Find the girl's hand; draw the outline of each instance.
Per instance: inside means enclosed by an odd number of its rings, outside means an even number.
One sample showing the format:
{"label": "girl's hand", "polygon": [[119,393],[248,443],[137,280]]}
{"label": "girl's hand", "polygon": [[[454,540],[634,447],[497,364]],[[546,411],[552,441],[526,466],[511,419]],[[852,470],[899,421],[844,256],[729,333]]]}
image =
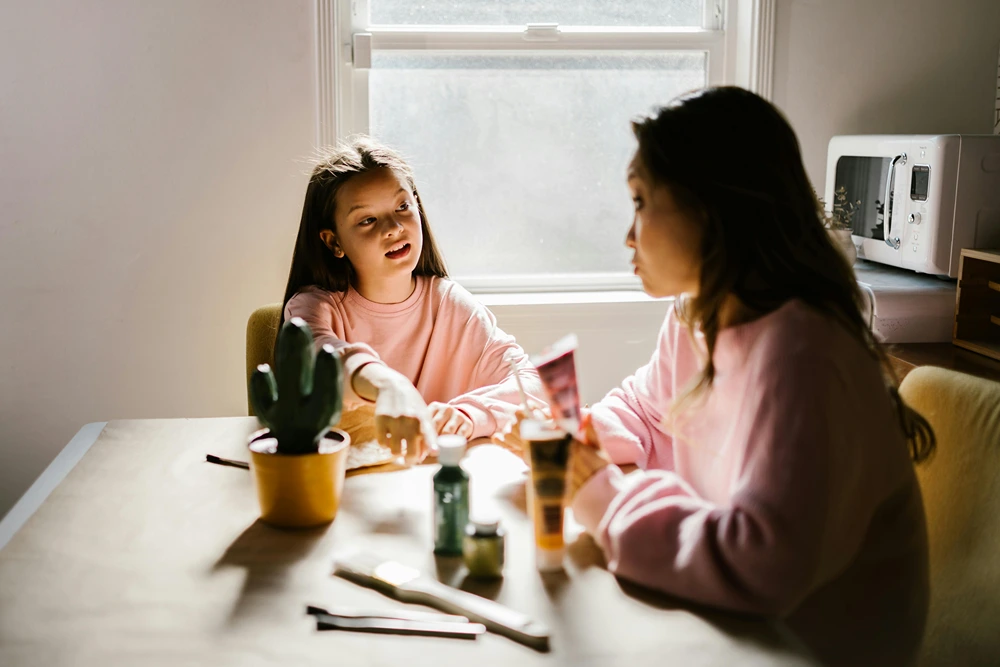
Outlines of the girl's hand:
{"label": "girl's hand", "polygon": [[375,425],[377,438],[380,443],[390,448],[395,455],[404,457],[406,465],[411,465],[421,462],[430,453],[434,446],[436,431],[428,409],[421,395],[407,378],[393,371],[380,378],[375,405]]}
{"label": "girl's hand", "polygon": [[515,412],[515,420],[509,423],[503,430],[491,435],[491,441],[495,444],[522,457],[527,461],[527,452],[525,443],[521,437],[520,428],[521,422],[527,418],[540,421],[551,420],[551,416],[537,408],[532,408],[530,416],[526,415],[522,407]]}
{"label": "girl's hand", "polygon": [[591,422],[589,413],[585,413],[581,424],[585,435],[585,441],[574,439],[572,443],[567,474],[567,498],[570,503],[581,487],[595,474],[612,464],[610,458],[601,447]]}
{"label": "girl's hand", "polygon": [[463,436],[467,439],[471,439],[474,428],[472,420],[462,411],[446,403],[431,402],[428,407],[437,435],[456,434]]}

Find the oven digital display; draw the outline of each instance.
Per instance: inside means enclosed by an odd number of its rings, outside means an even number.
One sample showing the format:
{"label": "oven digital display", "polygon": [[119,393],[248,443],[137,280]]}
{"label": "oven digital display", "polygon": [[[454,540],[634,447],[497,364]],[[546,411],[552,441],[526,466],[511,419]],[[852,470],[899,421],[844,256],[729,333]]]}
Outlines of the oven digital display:
{"label": "oven digital display", "polygon": [[914,165],[912,169],[910,194],[911,200],[918,201],[926,201],[928,192],[930,166],[920,165]]}

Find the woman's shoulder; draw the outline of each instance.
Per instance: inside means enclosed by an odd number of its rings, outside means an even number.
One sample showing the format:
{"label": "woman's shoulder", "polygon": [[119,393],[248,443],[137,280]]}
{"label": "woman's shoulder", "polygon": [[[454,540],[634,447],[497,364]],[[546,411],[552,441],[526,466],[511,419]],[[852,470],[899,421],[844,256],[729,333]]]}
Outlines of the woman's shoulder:
{"label": "woman's shoulder", "polygon": [[818,372],[825,368],[828,372],[839,374],[846,370],[860,366],[877,366],[877,362],[860,337],[854,334],[832,313],[825,312],[798,299],[792,299],[777,310],[765,316],[757,332],[754,358],[763,365],[793,366]]}
{"label": "woman's shoulder", "polygon": [[822,347],[826,348],[847,342],[851,337],[842,323],[831,313],[825,312],[799,299],[791,299],[774,312],[769,315],[772,321],[766,331],[774,341],[775,346],[789,350]]}

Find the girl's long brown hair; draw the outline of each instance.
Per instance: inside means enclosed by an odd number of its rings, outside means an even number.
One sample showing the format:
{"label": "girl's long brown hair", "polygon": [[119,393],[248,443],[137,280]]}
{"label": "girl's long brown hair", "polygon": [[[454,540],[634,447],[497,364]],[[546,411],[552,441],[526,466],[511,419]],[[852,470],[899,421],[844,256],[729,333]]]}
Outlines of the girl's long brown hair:
{"label": "girl's long brown hair", "polygon": [[305,286],[317,286],[328,291],[343,292],[354,282],[354,270],[346,256],[338,258],[321,240],[320,231],[329,229],[336,232],[334,217],[337,194],[342,186],[353,177],[380,168],[388,168],[407,183],[414,195],[421,221],[422,239],[422,251],[412,275],[447,277],[446,266],[436,246],[410,167],[398,153],[368,137],[361,136],[340,144],[325,151],[315,165],[306,192],[301,219],[282,305],[282,313],[279,325],[284,322],[284,309],[290,299]]}
{"label": "girl's long brown hair", "polygon": [[773,105],[751,92],[735,87],[714,87],[681,96],[649,117],[632,123],[641,162],[656,183],[669,187],[679,202],[703,224],[700,284],[697,295],[684,299],[678,312],[690,328],[702,331],[708,352],[706,365],[687,394],[678,398],[677,406],[711,388],[715,373],[712,357],[720,327],[720,311],[725,298],[732,293],[750,310],[762,314],[772,312],[791,299],[799,299],[836,320],[880,362],[885,382],[914,461],[924,461],[933,451],[937,442],[927,421],[903,401],[896,388],[896,377],[886,353],[862,316],[865,304],[851,267],[833,244],[823,224],[820,208],[803,166],[798,140],[787,121]]}

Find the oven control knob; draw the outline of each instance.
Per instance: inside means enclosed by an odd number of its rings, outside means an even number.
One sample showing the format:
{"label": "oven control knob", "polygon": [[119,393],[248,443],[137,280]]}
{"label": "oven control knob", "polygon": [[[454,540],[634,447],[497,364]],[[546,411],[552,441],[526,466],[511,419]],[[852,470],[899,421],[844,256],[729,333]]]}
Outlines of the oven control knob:
{"label": "oven control knob", "polygon": [[913,224],[921,224],[921,213],[910,213],[908,217],[908,223]]}

